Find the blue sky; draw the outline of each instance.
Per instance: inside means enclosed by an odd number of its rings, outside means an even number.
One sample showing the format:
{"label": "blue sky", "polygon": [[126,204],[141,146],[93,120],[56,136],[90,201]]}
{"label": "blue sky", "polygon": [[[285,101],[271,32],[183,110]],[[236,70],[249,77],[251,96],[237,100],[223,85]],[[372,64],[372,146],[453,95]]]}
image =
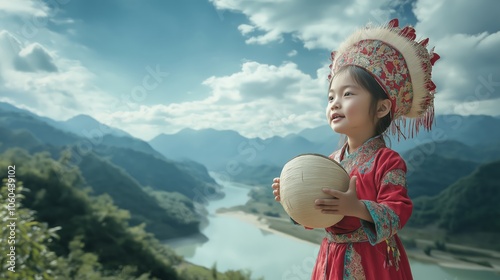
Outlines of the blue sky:
{"label": "blue sky", "polygon": [[107,0],[19,0],[0,2],[0,100],[58,120],[64,120],[79,114],[87,114],[106,124],[122,129],[146,141],[161,133],[174,133],[186,127],[194,128],[233,129],[248,137],[282,135],[325,124],[324,110],[329,53],[351,32],[369,22],[381,24],[395,17],[400,18],[400,25],[410,24],[415,26],[418,38],[430,37],[430,44],[442,58],[435,64],[433,76],[439,90],[436,96],[436,114],[477,114],[498,115],[500,92],[500,22],[497,18],[500,2],[491,0],[473,1],[429,0],[403,1],[371,1],[281,0],[277,1],[213,0]]}

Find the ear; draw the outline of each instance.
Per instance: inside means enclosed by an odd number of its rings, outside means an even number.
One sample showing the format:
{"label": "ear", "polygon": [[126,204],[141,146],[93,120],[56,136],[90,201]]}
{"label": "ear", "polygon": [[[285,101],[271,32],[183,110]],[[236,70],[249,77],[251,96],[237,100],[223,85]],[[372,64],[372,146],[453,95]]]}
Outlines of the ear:
{"label": "ear", "polygon": [[389,100],[391,99],[386,99],[378,101],[376,117],[380,119],[384,117],[391,112],[392,102]]}

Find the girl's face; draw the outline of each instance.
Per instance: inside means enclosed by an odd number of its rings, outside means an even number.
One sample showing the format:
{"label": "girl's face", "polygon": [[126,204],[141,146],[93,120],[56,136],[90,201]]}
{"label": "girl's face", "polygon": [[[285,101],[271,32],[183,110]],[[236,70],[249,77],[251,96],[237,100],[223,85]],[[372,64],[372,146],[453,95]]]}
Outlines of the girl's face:
{"label": "girl's face", "polygon": [[375,121],[370,115],[369,111],[372,97],[370,93],[365,89],[359,86],[351,77],[348,71],[343,71],[334,76],[329,90],[328,103],[326,109],[326,115],[329,125],[335,132],[347,135],[349,137],[368,133],[373,133],[375,129]]}

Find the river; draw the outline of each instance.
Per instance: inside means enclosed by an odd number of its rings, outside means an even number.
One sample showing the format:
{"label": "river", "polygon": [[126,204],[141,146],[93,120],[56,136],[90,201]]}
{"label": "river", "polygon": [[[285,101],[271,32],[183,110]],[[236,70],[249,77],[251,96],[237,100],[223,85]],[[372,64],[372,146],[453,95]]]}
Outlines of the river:
{"label": "river", "polygon": [[[304,280],[309,278],[320,245],[318,245],[281,235],[274,234],[260,229],[253,224],[231,215],[217,215],[216,210],[223,207],[230,207],[245,204],[248,199],[249,188],[245,188],[233,183],[218,181],[224,187],[225,199],[211,202],[206,209],[209,211],[208,224],[202,231],[203,237],[198,236],[179,239],[169,240],[166,244],[173,248],[177,253],[185,257],[187,261],[210,268],[215,264],[219,271],[247,269],[251,271],[253,280],[261,276],[266,280]],[[410,260],[414,279],[431,280],[487,280],[500,279],[499,275],[489,272],[444,268],[437,265]]]}

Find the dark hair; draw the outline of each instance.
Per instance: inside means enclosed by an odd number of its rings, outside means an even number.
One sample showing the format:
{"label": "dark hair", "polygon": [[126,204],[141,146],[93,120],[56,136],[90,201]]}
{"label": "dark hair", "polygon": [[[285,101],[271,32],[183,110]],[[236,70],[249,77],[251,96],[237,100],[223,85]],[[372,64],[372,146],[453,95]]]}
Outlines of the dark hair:
{"label": "dark hair", "polygon": [[[362,68],[353,65],[349,65],[341,68],[336,74],[342,72],[347,71],[355,82],[360,86],[370,92],[372,96],[369,113],[373,117],[375,116],[377,108],[378,101],[382,100],[389,99],[385,91],[379,84],[371,74]],[[390,125],[392,120],[391,113],[389,113],[381,119],[376,123],[375,134],[374,136],[384,135],[383,134],[387,129]]]}

